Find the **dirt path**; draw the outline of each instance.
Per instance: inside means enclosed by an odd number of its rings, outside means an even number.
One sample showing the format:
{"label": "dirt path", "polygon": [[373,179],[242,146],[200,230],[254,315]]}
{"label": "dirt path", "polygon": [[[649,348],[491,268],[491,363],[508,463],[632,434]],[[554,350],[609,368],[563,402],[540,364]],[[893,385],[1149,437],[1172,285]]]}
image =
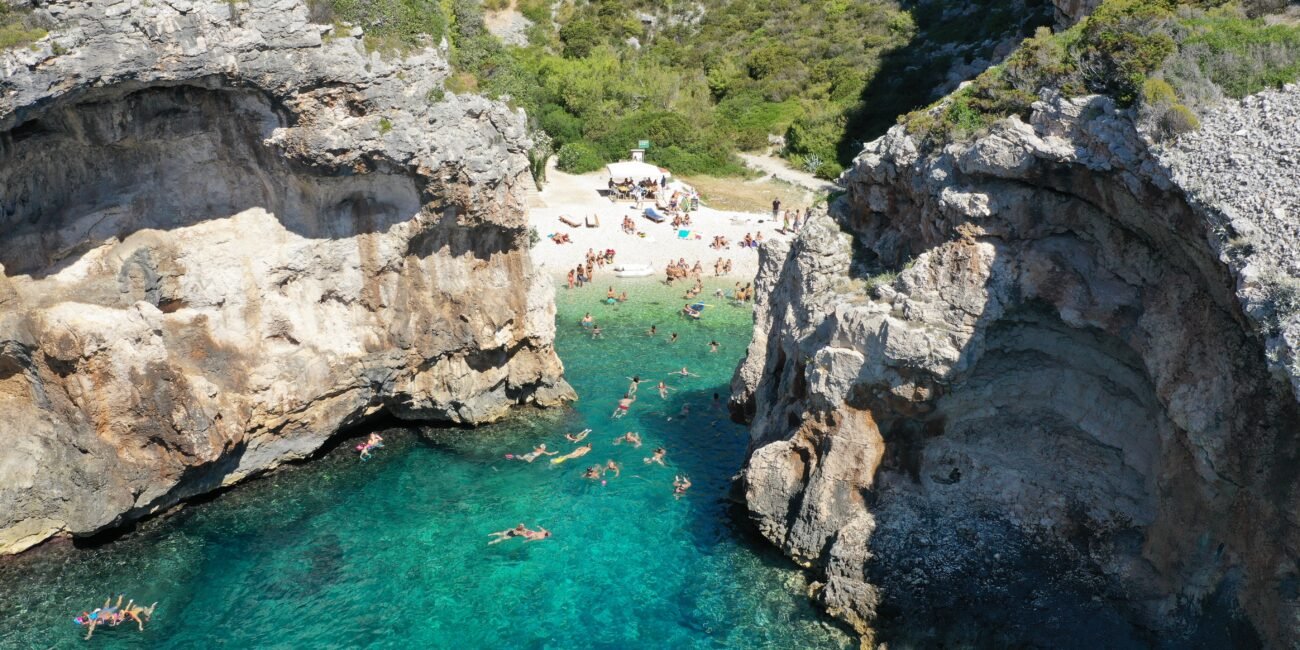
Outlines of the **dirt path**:
{"label": "dirt path", "polygon": [[747,153],[738,154],[746,165],[756,170],[774,177],[778,179],[816,192],[826,192],[837,191],[841,189],[836,183],[818,178],[811,174],[790,167],[785,160],[769,155],[762,155]]}

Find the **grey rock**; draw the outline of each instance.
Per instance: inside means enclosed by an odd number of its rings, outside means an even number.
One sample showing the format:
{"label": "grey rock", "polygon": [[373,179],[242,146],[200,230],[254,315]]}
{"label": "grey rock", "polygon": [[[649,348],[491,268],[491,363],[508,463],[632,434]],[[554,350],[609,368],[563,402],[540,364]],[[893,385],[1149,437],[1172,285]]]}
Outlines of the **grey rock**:
{"label": "grey rock", "polygon": [[[750,514],[761,533],[792,557],[822,573],[818,601],[872,639],[874,615],[883,599],[908,612],[951,596],[950,608],[988,612],[1014,606],[1021,625],[1107,639],[1102,619],[1129,621],[1148,633],[1198,644],[1196,623],[1233,607],[1272,647],[1292,647],[1300,637],[1300,606],[1282,584],[1293,574],[1300,492],[1293,479],[1300,432],[1293,324],[1300,301],[1295,230],[1300,181],[1285,161],[1300,143],[1300,92],[1291,87],[1257,96],[1208,118],[1204,129],[1162,149],[1135,125],[1135,117],[1104,98],[1044,96],[1027,123],[1011,117],[975,141],[926,152],[900,126],[867,146],[841,181],[848,193],[787,247],[762,249],[754,340],[733,380],[733,413],[752,422],[750,456],[740,480]],[[1072,629],[1007,587],[1018,580],[1047,602],[1078,601],[1083,612]],[[1086,554],[1077,551],[1080,534],[1092,540]]]}
{"label": "grey rock", "polygon": [[308,22],[305,4],[291,0],[120,2],[61,1],[43,4],[60,24],[32,47],[0,52],[0,411],[0,553],[14,553],[55,535],[90,535],[310,454],[341,429],[384,413],[402,418],[478,424],[500,418],[515,404],[555,405],[573,396],[554,351],[552,287],[531,265],[523,208],[529,147],[523,115],[479,97],[455,96],[432,103],[449,67],[437,49],[418,50],[403,58],[367,52],[354,29],[345,34]]}

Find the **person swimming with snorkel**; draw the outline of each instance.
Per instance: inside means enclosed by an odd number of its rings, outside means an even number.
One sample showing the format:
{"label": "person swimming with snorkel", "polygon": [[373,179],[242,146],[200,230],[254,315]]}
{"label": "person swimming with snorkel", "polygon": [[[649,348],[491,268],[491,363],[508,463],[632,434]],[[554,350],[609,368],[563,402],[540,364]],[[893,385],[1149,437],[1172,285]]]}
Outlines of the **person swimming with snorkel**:
{"label": "person swimming with snorkel", "polygon": [[357,446],[357,450],[360,452],[359,459],[363,461],[369,460],[372,454],[372,449],[383,448],[383,438],[377,433],[371,433],[365,443]]}

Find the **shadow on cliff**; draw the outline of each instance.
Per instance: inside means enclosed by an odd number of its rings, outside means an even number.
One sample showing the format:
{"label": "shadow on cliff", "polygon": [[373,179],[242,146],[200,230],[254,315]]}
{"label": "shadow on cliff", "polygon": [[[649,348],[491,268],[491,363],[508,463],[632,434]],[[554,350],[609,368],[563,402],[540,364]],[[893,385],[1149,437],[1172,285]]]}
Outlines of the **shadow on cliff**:
{"label": "shadow on cliff", "polygon": [[[291,137],[272,146],[267,139],[309,117],[297,115],[263,91],[224,86],[225,80],[211,77],[191,85],[104,88],[24,116],[25,120],[0,136],[0,233],[0,261],[7,274],[41,278],[66,268],[90,250],[142,231],[174,231],[257,208],[272,214],[286,232],[308,239],[345,239],[386,231],[417,218],[439,221],[414,248],[426,252],[448,247],[454,256],[469,253],[483,258],[514,246],[513,229],[500,228],[508,234],[478,240],[458,234],[455,224],[471,208],[455,197],[461,174],[455,167],[419,172],[374,151],[330,150],[328,161]],[[363,100],[340,97],[334,110],[347,110],[354,118],[366,115]],[[475,236],[482,237],[490,226],[477,225]]]}
{"label": "shadow on cliff", "polygon": [[[950,70],[957,65],[971,66],[967,76],[972,77],[982,71],[994,54],[995,43],[1005,35],[1029,36],[1037,27],[1051,24],[1053,6],[1049,0],[971,0],[959,5],[941,0],[904,0],[900,4],[911,16],[918,32],[907,44],[884,55],[879,67],[861,93],[857,104],[847,112],[845,130],[836,148],[841,165],[849,166],[862,149],[863,144],[880,137],[903,115],[932,103],[943,86]],[[975,45],[970,54],[960,55],[948,48],[952,45]],[[950,13],[957,5],[965,9],[959,16]]]}

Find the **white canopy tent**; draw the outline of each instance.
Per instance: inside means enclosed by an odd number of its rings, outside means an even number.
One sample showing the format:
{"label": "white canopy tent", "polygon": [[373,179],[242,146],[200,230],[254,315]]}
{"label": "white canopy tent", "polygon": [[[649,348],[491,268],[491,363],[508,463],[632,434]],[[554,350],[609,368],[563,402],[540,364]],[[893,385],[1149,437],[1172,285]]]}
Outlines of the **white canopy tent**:
{"label": "white canopy tent", "polygon": [[617,182],[630,178],[635,182],[646,178],[659,179],[664,176],[672,176],[668,171],[652,164],[638,161],[622,161],[607,164],[608,175]]}

